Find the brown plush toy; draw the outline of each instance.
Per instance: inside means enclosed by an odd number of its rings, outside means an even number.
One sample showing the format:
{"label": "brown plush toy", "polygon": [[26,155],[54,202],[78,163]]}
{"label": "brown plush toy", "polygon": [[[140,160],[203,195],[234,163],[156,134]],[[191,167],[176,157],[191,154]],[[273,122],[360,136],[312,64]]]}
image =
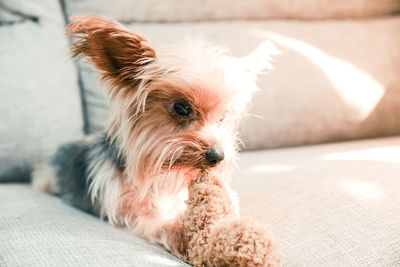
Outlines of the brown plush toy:
{"label": "brown plush toy", "polygon": [[189,187],[189,196],[187,202],[187,210],[180,219],[166,229],[168,238],[167,242],[171,252],[188,263],[197,266],[281,266],[281,255],[273,238],[270,233],[266,228],[250,219],[240,219],[236,213],[227,189],[218,179],[208,172],[202,172],[196,180],[191,183]]}

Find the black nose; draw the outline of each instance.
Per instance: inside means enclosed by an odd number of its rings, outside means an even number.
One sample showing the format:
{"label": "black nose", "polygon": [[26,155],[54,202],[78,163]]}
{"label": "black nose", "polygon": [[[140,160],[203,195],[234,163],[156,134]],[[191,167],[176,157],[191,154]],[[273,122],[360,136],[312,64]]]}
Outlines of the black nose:
{"label": "black nose", "polygon": [[207,152],[205,157],[206,157],[207,164],[210,166],[214,166],[218,163],[224,159],[224,153],[221,151],[217,149],[211,149],[211,150]]}

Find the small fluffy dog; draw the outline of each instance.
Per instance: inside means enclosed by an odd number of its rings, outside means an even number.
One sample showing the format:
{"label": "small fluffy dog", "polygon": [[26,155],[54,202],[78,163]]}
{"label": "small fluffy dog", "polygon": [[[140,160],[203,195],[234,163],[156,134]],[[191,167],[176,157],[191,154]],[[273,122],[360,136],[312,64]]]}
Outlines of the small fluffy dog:
{"label": "small fluffy dog", "polygon": [[274,50],[273,44],[265,43],[248,56],[240,59],[228,56],[225,50],[212,47],[200,40],[190,40],[165,50],[155,51],[144,37],[128,30],[113,20],[93,16],[73,18],[76,22],[69,25],[69,35],[78,39],[72,44],[72,56],[86,56],[101,72],[102,79],[107,82],[112,106],[108,126],[105,133],[89,137],[85,140],[61,147],[50,162],[36,169],[33,175],[33,187],[57,195],[77,207],[108,219],[110,223],[127,227],[148,240],[163,245],[169,250],[164,237],[157,234],[161,228],[166,226],[184,211],[188,185],[204,170],[211,171],[228,185],[238,148],[237,128],[239,119],[243,114],[252,94],[257,90],[255,79],[258,73],[269,65],[269,59]]}

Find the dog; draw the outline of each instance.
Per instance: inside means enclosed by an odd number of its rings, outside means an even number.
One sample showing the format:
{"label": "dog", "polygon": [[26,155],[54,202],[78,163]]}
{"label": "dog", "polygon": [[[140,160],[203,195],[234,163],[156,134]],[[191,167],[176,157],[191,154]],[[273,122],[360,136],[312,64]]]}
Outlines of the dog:
{"label": "dog", "polygon": [[[112,224],[126,227],[139,236],[168,248],[158,230],[171,222],[186,209],[187,186],[195,179],[200,171],[212,171],[228,185],[237,155],[239,138],[237,133],[239,120],[245,112],[253,93],[257,91],[256,78],[260,72],[270,67],[270,57],[277,51],[270,42],[262,43],[254,52],[243,58],[230,57],[226,49],[213,47],[200,39],[191,39],[156,51],[142,35],[132,32],[113,20],[94,16],[72,18],[76,21],[69,25],[68,35],[77,39],[72,44],[72,57],[86,57],[100,72],[101,77],[108,85],[111,107],[108,125],[104,133],[88,136],[85,140],[61,146],[51,160],[36,168],[33,174],[33,188],[59,196],[73,206],[107,219]],[[236,196],[230,189],[231,199],[237,204]]]}

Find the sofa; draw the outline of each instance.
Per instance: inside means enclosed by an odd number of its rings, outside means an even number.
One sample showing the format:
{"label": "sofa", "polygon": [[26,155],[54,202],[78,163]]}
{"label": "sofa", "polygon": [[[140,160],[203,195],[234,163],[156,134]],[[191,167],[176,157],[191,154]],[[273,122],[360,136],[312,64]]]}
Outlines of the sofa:
{"label": "sofa", "polygon": [[164,43],[181,41],[188,35],[200,35],[212,44],[229,48],[232,55],[242,57],[255,49],[261,41],[271,40],[281,52],[272,60],[273,70],[260,76],[259,88],[239,131],[244,144],[232,182],[233,189],[238,192],[242,214],[268,226],[278,239],[283,255],[283,266],[400,266],[400,16],[400,0],[340,0],[335,2],[324,0],[284,1],[280,0],[222,1],[212,0],[202,1],[152,0],[148,1],[40,0],[1,0],[0,5],[0,171],[0,266],[183,266],[187,265],[166,251],[108,223],[65,204],[56,197],[33,191],[29,184],[30,174],[35,164],[51,156],[60,145],[103,130],[107,119],[108,101],[96,70],[84,60],[74,61],[68,55],[70,40],[65,37],[65,27],[71,16],[93,14],[117,19],[129,28],[145,35],[156,48]]}

